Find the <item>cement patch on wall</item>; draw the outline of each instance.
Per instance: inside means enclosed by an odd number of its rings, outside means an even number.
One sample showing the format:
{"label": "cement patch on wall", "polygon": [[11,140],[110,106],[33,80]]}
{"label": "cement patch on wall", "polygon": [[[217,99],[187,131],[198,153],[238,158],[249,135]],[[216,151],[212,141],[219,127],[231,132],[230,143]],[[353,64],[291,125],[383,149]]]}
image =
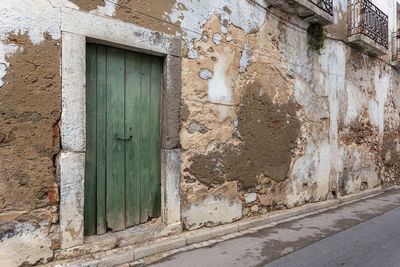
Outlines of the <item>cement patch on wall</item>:
{"label": "cement patch on wall", "polygon": [[236,182],[228,182],[217,189],[209,191],[207,190],[202,190],[195,192],[189,197],[183,200],[182,215],[182,220],[186,229],[191,230],[199,228],[203,226],[213,226],[221,224],[228,223],[238,220],[242,217],[242,204],[239,198]]}
{"label": "cement patch on wall", "polygon": [[271,89],[265,88],[259,83],[255,83],[247,85],[237,116],[236,129],[236,137],[242,141],[238,146],[231,145],[221,148],[222,152],[212,152],[206,155],[197,155],[193,156],[193,162],[190,168],[190,173],[194,175],[201,183],[207,186],[222,184],[225,181],[238,181],[241,187],[245,189],[251,187],[258,185],[258,177],[262,175],[277,181],[282,181],[286,179],[291,165],[292,154],[291,152],[295,145],[299,132],[300,125],[296,117],[296,103],[291,100],[286,104],[281,105],[273,104],[270,98],[265,92]]}
{"label": "cement patch on wall", "polygon": [[[0,266],[14,267],[24,265],[32,265],[36,263],[45,263],[53,257],[53,252],[51,247],[52,243],[51,239],[48,236],[48,222],[44,222],[39,225],[35,225],[28,223],[11,224],[8,231],[5,235],[0,236]],[[0,228],[3,229],[5,225],[1,225]]]}

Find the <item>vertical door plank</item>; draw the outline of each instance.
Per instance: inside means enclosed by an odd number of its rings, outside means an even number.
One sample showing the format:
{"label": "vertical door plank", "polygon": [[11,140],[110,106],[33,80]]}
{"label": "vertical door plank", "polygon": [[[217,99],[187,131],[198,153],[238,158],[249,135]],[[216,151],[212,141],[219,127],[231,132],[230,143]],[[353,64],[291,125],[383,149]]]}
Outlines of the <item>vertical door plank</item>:
{"label": "vertical door plank", "polygon": [[150,102],[150,84],[151,76],[150,78],[151,68],[151,56],[142,55],[141,85],[141,132],[141,140],[142,144],[141,149],[141,207],[140,222],[142,223],[147,221],[150,214],[151,208],[150,183],[149,173],[150,163],[149,165],[150,157],[149,151],[150,133],[150,109],[151,111]]}
{"label": "vertical door plank", "polygon": [[151,97],[150,95],[151,102],[150,135],[149,151],[150,157],[150,179],[151,201],[151,217],[159,217],[160,201],[160,132],[160,99],[161,81],[162,63],[162,59],[157,57],[152,57],[151,80]]}
{"label": "vertical door plank", "polygon": [[86,149],[85,172],[85,180],[84,185],[85,189],[84,198],[84,235],[91,235],[96,234],[96,45],[87,44],[86,69],[86,121],[87,125],[86,128]]}
{"label": "vertical door plank", "polygon": [[124,141],[117,140],[117,136],[124,138],[124,107],[125,63],[125,53],[123,50],[114,48],[107,48],[107,162],[106,201],[107,223],[108,227],[115,231],[125,229],[125,182],[124,165],[125,161],[124,152]]}
{"label": "vertical door plank", "polygon": [[125,144],[126,153],[125,158],[126,163],[125,167],[126,173],[126,228],[140,223],[140,209],[141,197],[140,193],[141,177],[140,167],[141,165],[141,122],[140,118],[141,110],[141,83],[140,85],[142,71],[141,66],[141,54],[126,51],[126,85],[125,120],[125,128],[126,136],[133,135],[133,140]]}
{"label": "vertical door plank", "polygon": [[107,110],[106,71],[106,47],[98,44],[97,49],[97,234],[101,234],[105,233],[107,229],[106,220],[106,114]]}

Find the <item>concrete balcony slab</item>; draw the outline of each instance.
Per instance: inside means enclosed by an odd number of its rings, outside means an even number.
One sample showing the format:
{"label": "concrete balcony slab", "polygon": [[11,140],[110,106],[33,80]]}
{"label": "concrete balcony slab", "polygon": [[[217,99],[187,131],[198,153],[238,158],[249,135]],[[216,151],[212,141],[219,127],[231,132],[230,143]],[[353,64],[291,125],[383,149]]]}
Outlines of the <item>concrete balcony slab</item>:
{"label": "concrete balcony slab", "polygon": [[366,54],[373,56],[380,56],[385,55],[389,53],[389,50],[385,47],[381,45],[367,36],[361,33],[353,35],[352,35],[348,37],[348,43],[349,43],[353,46],[360,49]]}
{"label": "concrete balcony slab", "polygon": [[333,23],[333,16],[327,12],[317,5],[319,1],[317,0],[267,0],[268,7],[281,9],[283,11],[293,14],[297,14],[298,16],[311,23],[316,23],[318,22],[324,25],[331,24]]}
{"label": "concrete balcony slab", "polygon": [[397,54],[396,56],[392,58],[392,60],[391,65],[395,68],[399,70],[400,70],[400,54]]}

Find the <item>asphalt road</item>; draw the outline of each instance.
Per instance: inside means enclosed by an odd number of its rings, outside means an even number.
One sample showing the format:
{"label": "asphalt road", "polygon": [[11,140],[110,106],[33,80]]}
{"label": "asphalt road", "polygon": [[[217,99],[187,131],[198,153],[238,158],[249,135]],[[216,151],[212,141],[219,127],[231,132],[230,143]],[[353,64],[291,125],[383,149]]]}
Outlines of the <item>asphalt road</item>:
{"label": "asphalt road", "polygon": [[281,258],[266,265],[268,267],[305,266],[309,267],[318,266],[358,266],[369,267],[384,266],[388,267],[393,266],[400,266],[400,208],[396,208],[386,213],[327,238],[321,240],[315,243]]}
{"label": "asphalt road", "polygon": [[193,267],[256,266],[279,267],[294,266],[305,266],[309,267],[318,266],[400,266],[400,190],[396,190],[317,214],[256,231],[230,240],[213,244],[209,246],[173,254],[150,266],[176,267],[185,266]]}

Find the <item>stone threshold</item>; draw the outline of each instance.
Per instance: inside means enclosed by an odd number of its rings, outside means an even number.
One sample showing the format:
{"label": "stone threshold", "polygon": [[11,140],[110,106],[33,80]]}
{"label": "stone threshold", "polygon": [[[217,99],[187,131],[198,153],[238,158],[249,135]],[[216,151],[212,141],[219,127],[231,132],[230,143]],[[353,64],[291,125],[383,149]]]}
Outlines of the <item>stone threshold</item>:
{"label": "stone threshold", "polygon": [[364,191],[335,199],[312,203],[290,209],[271,212],[263,215],[247,218],[228,224],[212,227],[204,227],[200,229],[181,233],[176,235],[161,238],[155,241],[116,248],[110,248],[106,251],[91,254],[64,260],[57,260],[49,263],[43,266],[55,267],[64,266],[116,266],[126,264],[122,266],[131,266],[144,263],[143,258],[170,251],[187,250],[211,244],[209,243],[202,245],[200,243],[205,241],[216,240],[212,243],[219,242],[239,236],[248,232],[277,225],[277,224],[289,221],[321,212],[364,199],[372,197],[391,190],[400,188],[399,186],[395,186],[383,189],[380,187],[372,189],[368,189]]}
{"label": "stone threshold", "polygon": [[114,232],[110,232],[100,235],[96,235],[85,237],[84,244],[73,247],[54,251],[54,260],[59,260],[75,258],[86,255],[94,254],[119,248],[127,247],[133,245],[146,243],[160,239],[164,237],[176,235],[182,233],[182,222],[167,224],[162,223],[161,218],[156,218],[149,222],[137,225],[121,231]]}

